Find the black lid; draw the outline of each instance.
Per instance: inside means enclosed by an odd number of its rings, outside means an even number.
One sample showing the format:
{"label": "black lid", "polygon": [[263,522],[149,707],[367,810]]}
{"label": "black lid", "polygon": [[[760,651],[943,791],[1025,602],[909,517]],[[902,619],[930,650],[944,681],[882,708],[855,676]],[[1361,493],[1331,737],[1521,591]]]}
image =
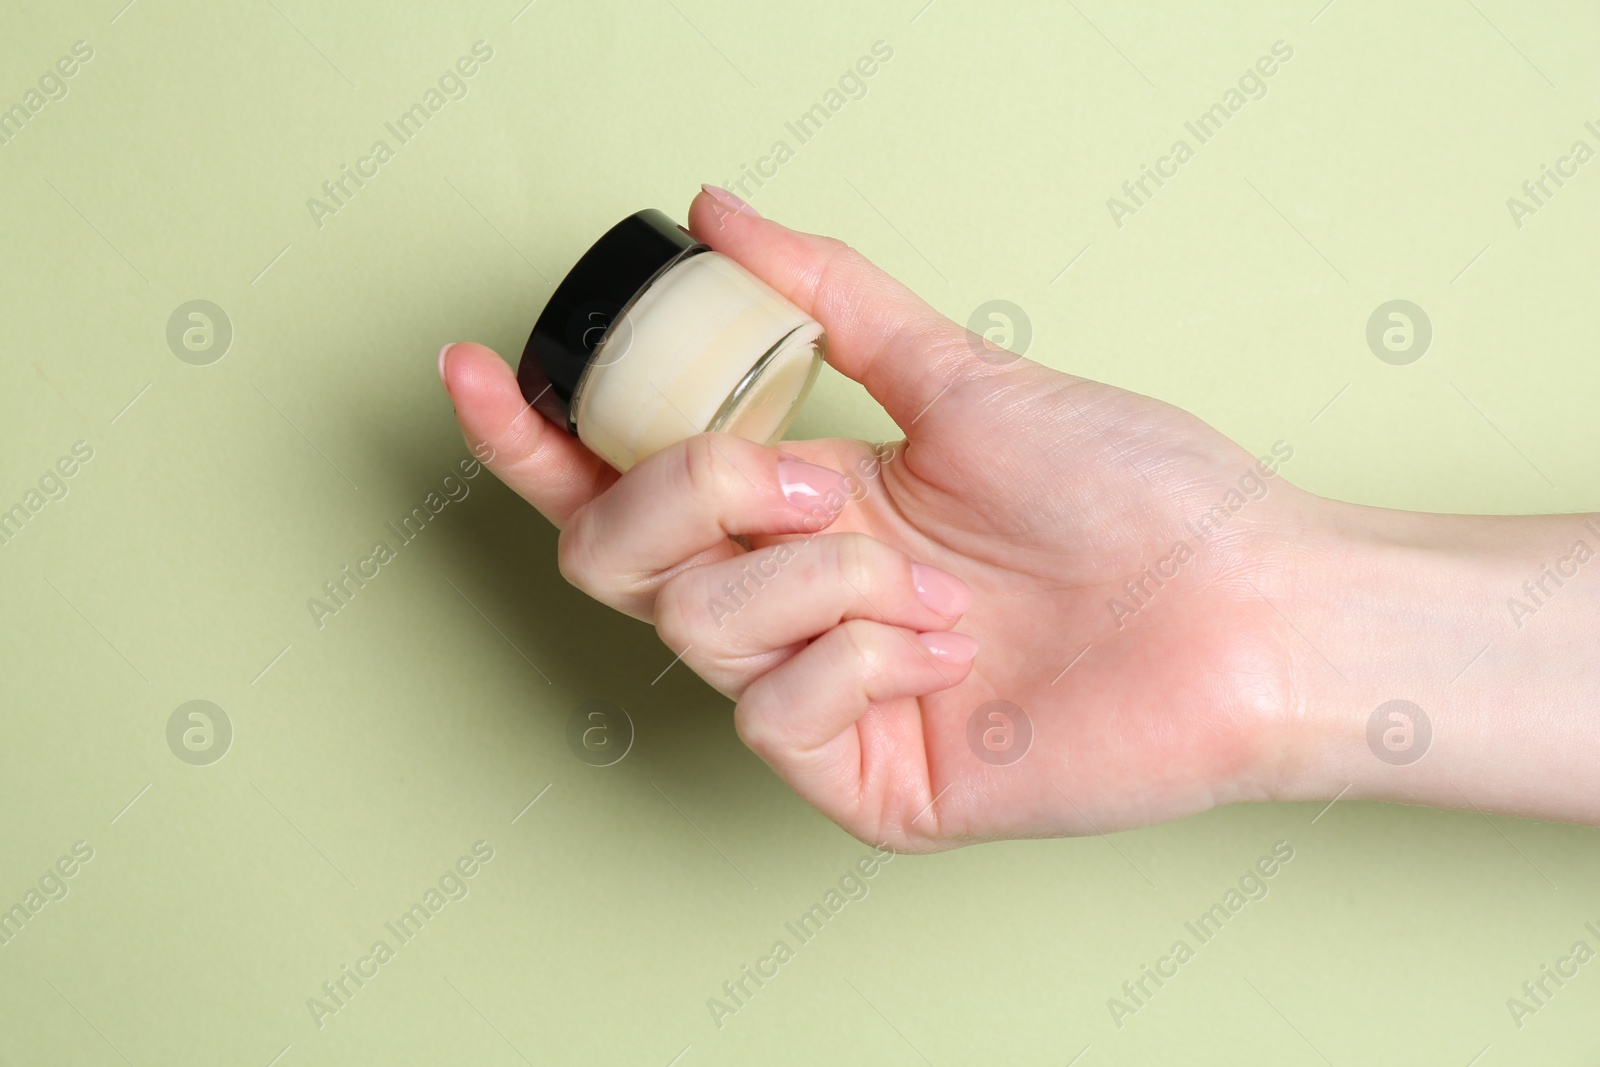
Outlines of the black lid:
{"label": "black lid", "polygon": [[574,434],[577,429],[570,413],[570,402],[580,377],[615,320],[639,292],[661,272],[686,255],[706,250],[663,212],[651,208],[629,216],[611,228],[584,253],[558,285],[535,324],[519,364],[518,382],[525,399]]}

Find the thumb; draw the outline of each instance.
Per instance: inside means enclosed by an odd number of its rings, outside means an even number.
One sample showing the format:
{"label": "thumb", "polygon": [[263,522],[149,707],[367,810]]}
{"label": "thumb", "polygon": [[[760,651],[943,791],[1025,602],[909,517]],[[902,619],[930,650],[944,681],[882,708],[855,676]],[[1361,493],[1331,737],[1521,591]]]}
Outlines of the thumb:
{"label": "thumb", "polygon": [[938,421],[928,414],[937,400],[961,381],[990,376],[999,369],[979,358],[982,340],[938,312],[843,241],[793,230],[763,218],[731,192],[708,184],[692,203],[689,218],[693,236],[741,264],[822,324],[827,334],[827,359],[836,369],[863,385],[907,435],[930,430]]}

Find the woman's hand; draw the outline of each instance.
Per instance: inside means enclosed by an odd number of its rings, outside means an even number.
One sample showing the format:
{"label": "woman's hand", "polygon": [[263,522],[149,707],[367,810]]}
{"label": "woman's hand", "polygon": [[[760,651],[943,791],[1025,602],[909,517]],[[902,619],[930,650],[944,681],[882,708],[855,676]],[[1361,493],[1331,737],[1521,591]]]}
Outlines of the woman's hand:
{"label": "woman's hand", "polygon": [[1353,567],[1332,504],[1295,489],[1273,472],[1288,446],[1258,460],[1188,414],[1152,399],[1072,376],[994,349],[929,306],[840,241],[791,231],[708,189],[690,208],[694,236],[744,265],[825,325],[830,365],[867,387],[907,436],[889,447],[842,439],[784,442],[779,450],[716,434],[697,437],[652,456],[621,476],[527,406],[505,362],[480,345],[450,345],[439,365],[468,441],[493,448],[492,470],[561,529],[560,568],[569,581],[601,601],[655,624],[666,645],[700,676],[735,700],[738,735],[804,798],[861,840],[905,851],[929,851],[987,839],[1092,833],[1156,822],[1235,800],[1332,794],[1341,771],[1321,773],[1306,738],[1341,739],[1343,765],[1362,770],[1356,746],[1372,704],[1346,710],[1333,727],[1307,696],[1329,679],[1293,616],[1315,617],[1306,589],[1329,590],[1330,565]]}

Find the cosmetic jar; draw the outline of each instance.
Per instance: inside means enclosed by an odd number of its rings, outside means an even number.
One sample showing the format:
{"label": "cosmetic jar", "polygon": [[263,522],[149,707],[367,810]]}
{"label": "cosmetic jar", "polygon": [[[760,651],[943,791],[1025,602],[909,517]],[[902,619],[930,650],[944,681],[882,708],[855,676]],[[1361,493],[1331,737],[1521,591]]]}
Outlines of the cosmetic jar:
{"label": "cosmetic jar", "polygon": [[821,325],[737,263],[696,241],[662,212],[651,209],[626,217],[592,245],[561,281],[538,318],[519,364],[518,382],[525,399],[620,471],[652,453],[703,432],[724,432],[769,445],[780,439],[812,386],[822,361],[825,341]]}

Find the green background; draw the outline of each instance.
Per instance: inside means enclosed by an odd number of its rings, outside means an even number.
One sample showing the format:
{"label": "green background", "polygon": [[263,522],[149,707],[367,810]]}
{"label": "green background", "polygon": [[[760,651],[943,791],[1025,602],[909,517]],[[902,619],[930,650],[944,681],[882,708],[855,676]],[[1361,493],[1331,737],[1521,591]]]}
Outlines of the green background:
{"label": "green background", "polygon": [[[1600,1057],[1600,963],[1589,964],[1519,1030],[1505,1001],[1600,922],[1600,839],[1592,829],[1347,802],[1234,808],[1112,838],[1005,843],[892,862],[720,1029],[706,1005],[868,851],[794,798],[735,738],[729,704],[695,679],[652,634],[564,586],[547,524],[486,474],[319,630],[305,605],[467,456],[434,370],[441,342],[478,338],[514,358],[554,279],[604,226],[645,205],[681,215],[700,181],[730,182],[784,138],[796,152],[750,199],[766,215],[848,239],[959,321],[993,298],[1025,309],[1033,358],[1181,404],[1256,452],[1289,441],[1291,481],[1342,499],[1425,510],[1538,512],[1600,507],[1600,361],[1596,361],[1600,161],[1589,163],[1519,229],[1505,202],[1600,120],[1600,16],[1577,0],[1187,4],[735,3],[725,0],[389,2],[103,0],[7,7],[0,19],[0,108],[16,103],[80,39],[95,54],[0,152],[0,508],[19,502],[78,440],[94,455],[1,551],[0,908],[12,906],[80,839],[95,855],[0,953],[0,1063],[605,1063],[1588,1064]],[[1296,857],[1135,1016],[1118,1029],[1106,1004],[1281,839]],[[1295,52],[1253,100],[1120,229],[1105,204],[1280,39]],[[305,204],[480,39],[494,57],[320,229]],[[320,1029],[306,1005],[479,840],[494,859]],[[829,370],[794,433],[889,437],[894,429],[857,388]],[[568,717],[591,699],[625,707],[638,734],[624,760],[597,769],[568,749]],[[1422,306],[1435,334],[1423,359],[1395,367],[1367,348],[1366,319],[1391,298]],[[219,362],[192,366],[167,346],[167,318],[192,298],[224,308],[235,336]],[[190,699],[215,701],[233,727],[224,759],[194,767],[168,748],[168,718]],[[785,130],[881,39],[894,54],[806,145]]]}

